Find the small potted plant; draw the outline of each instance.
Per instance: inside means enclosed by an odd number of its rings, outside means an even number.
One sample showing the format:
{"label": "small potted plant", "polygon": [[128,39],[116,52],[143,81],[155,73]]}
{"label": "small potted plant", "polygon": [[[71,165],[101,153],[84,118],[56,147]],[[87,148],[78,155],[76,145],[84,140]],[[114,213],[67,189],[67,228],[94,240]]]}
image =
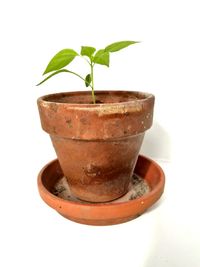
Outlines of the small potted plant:
{"label": "small potted plant", "polygon": [[[69,185],[71,192],[79,199],[91,202],[106,202],[118,198],[127,192],[129,183],[132,176],[144,135],[145,131],[151,127],[153,118],[154,97],[152,94],[133,91],[95,91],[94,84],[94,66],[98,64],[109,66],[109,62],[110,54],[137,43],[134,41],[120,41],[107,46],[103,49],[96,51],[95,47],[82,46],[80,54],[72,49],[64,49],[59,52],[52,58],[44,72],[45,75],[49,74],[39,85],[56,75],[63,72],[75,75],[84,81],[86,87],[90,87],[92,91],[66,92],[46,95],[38,99],[38,105],[42,127],[50,136],[58,158],[60,165]],[[90,70],[84,77],[73,71],[65,68],[77,57],[81,57],[89,64]]]}

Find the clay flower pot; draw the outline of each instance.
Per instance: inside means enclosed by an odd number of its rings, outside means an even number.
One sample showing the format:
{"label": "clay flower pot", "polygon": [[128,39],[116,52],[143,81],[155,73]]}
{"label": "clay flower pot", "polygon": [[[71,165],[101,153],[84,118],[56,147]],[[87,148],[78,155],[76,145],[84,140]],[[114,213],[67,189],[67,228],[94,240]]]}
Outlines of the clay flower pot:
{"label": "clay flower pot", "polygon": [[129,183],[132,176],[144,135],[145,131],[151,127],[153,118],[154,96],[149,93],[121,91],[96,91],[97,104],[91,104],[91,92],[73,92],[53,94],[44,96],[38,99],[38,104],[42,127],[47,133],[49,133],[61,167],[70,187],[71,192],[78,198],[86,201],[95,202],[105,202],[113,200],[122,196],[127,192]]}

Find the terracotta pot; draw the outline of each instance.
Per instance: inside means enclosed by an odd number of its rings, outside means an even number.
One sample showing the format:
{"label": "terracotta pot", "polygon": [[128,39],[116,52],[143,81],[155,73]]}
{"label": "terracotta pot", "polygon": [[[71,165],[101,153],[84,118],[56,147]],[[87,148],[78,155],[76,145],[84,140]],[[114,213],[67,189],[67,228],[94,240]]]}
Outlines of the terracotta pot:
{"label": "terracotta pot", "polygon": [[144,135],[144,132],[151,127],[153,115],[154,96],[149,93],[121,91],[96,91],[97,104],[91,104],[91,92],[73,92],[53,94],[44,96],[38,99],[38,104],[42,127],[50,136],[56,152],[63,172],[66,177],[71,190],[76,197],[86,201],[95,202],[103,202],[110,201],[119,197],[127,192],[129,183],[132,176]]}

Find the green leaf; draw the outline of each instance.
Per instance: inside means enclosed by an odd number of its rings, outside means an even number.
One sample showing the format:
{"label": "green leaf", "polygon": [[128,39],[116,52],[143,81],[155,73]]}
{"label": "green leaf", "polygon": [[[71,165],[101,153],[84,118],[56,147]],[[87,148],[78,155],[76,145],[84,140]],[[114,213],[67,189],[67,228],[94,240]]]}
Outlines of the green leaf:
{"label": "green leaf", "polygon": [[95,63],[108,66],[109,68],[109,52],[104,50],[105,49],[100,49],[102,50],[98,50],[95,55],[93,61]]}
{"label": "green leaf", "polygon": [[82,46],[81,49],[81,55],[84,56],[88,56],[90,59],[91,57],[94,53],[96,50],[96,48],[87,46]]}
{"label": "green leaf", "polygon": [[85,79],[85,83],[86,87],[90,86],[91,80],[91,74],[87,74],[89,75],[86,75]]}
{"label": "green leaf", "polygon": [[134,41],[119,41],[121,42],[116,42],[109,45],[105,48],[105,51],[110,52],[115,52],[127,47],[130,45],[135,44],[140,42]]}
{"label": "green leaf", "polygon": [[84,81],[86,80],[83,78],[78,74],[74,72],[70,71],[66,69],[62,69],[62,70],[55,71],[55,72],[51,74],[35,86],[39,86],[40,85],[52,77],[60,73],[65,72],[70,73],[75,75]]}
{"label": "green leaf", "polygon": [[70,74],[70,71],[63,69],[61,70],[56,71],[47,77],[39,83],[35,86],[38,86],[40,85],[55,75],[62,72],[69,72]]}
{"label": "green leaf", "polygon": [[52,58],[43,74],[43,75],[50,72],[61,69],[62,68],[68,65],[78,54],[78,53],[71,49],[64,49],[59,52]]}

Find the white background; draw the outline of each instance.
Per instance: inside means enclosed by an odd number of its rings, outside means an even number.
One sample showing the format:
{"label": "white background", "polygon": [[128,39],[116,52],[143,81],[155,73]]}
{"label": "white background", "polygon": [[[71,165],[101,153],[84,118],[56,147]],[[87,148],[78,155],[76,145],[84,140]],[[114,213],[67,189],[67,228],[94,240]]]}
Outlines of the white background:
{"label": "white background", "polygon": [[[191,0],[111,1],[78,0],[68,1],[42,1],[8,0],[0,2],[0,85],[1,91],[0,112],[1,116],[0,133],[1,162],[0,223],[0,266],[80,266],[92,266],[179,267],[200,267],[199,192],[200,187],[199,176],[199,101],[200,79],[199,75],[200,57],[200,38],[199,34],[200,16],[199,1]],[[142,149],[142,153],[153,158],[160,163],[166,174],[166,189],[162,200],[153,208],[138,219],[124,224],[108,227],[94,227],[76,224],[63,218],[44,204],[38,195],[36,181],[37,175],[42,166],[56,157],[47,134],[41,130],[36,103],[38,97],[48,93],[77,90],[85,90],[84,85],[75,77],[65,74],[61,74],[40,87],[34,87],[42,78],[41,74],[52,56],[62,48],[73,48],[78,51],[81,45],[91,45],[101,49],[110,43],[121,40],[138,40],[143,41],[116,54],[112,54],[110,68],[100,66],[95,69],[95,84],[98,89],[140,90],[155,93],[156,99],[154,127],[148,132]],[[75,61],[70,68],[87,74],[86,68],[80,60],[77,68]]]}

